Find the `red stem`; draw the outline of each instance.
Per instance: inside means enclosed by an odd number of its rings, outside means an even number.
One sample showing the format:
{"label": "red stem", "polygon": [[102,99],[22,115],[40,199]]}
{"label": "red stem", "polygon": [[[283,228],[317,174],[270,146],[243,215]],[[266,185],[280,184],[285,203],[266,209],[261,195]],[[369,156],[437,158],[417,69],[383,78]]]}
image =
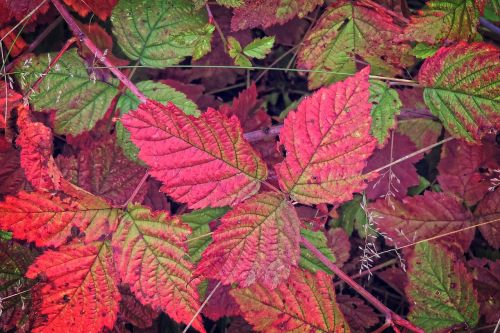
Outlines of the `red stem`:
{"label": "red stem", "polygon": [[312,244],[305,237],[301,236],[301,243],[324,264],[342,280],[367,300],[371,304],[385,316],[388,322],[400,325],[417,333],[424,333],[423,330],[415,326],[388,308],[376,298],[335,265]]}
{"label": "red stem", "polygon": [[279,135],[280,131],[283,126],[284,125],[277,125],[263,130],[258,130],[246,133],[243,135],[245,139],[249,142],[254,142],[262,140],[269,137],[274,137],[278,135]]}
{"label": "red stem", "polygon": [[64,19],[75,36],[93,52],[96,58],[112,72],[142,103],[144,103],[148,100],[129,79],[115,66],[108,60],[101,50],[97,48],[95,44],[90,40],[80,28],[76,22],[68,11],[65,7],[59,0],[51,0],[51,1]]}

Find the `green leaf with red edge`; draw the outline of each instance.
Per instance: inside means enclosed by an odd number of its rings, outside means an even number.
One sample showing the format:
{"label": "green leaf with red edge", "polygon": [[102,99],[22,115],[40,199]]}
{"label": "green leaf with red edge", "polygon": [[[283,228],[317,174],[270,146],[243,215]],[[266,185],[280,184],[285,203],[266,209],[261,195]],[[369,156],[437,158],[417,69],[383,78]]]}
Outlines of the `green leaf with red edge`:
{"label": "green leaf with red edge", "polygon": [[446,42],[461,41],[473,41],[476,36],[480,13],[475,0],[432,0],[427,2],[424,8],[418,12],[418,16],[412,16],[408,25],[404,31],[405,35],[404,38],[412,41],[423,42],[429,44],[437,44]]}
{"label": "green leaf with red edge", "polygon": [[267,177],[267,167],[258,154],[243,137],[241,127],[236,117],[228,118],[211,108],[198,118],[188,115],[171,103],[166,106],[151,100],[147,102],[139,105],[138,109],[122,116],[123,125],[130,131],[132,142],[140,148],[139,158],[149,166],[149,173],[163,183],[161,190],[177,201],[187,203],[190,208],[219,207],[234,205],[256,193],[260,187],[260,182]]}
{"label": "green leaf with red edge", "polygon": [[408,44],[394,42],[402,33],[402,28],[395,24],[391,15],[381,7],[375,7],[367,1],[362,0],[354,2],[347,0],[341,0],[328,7],[310,32],[306,35],[298,56],[298,67],[314,71],[308,76],[309,88],[313,89],[343,79],[347,76],[356,72],[356,56],[360,57],[371,65],[373,73],[389,76],[396,75],[405,67],[411,64],[412,58],[409,54],[411,49]]}
{"label": "green leaf with red edge", "polygon": [[409,282],[405,290],[410,300],[410,308],[409,319],[416,325],[422,328],[427,332],[440,332],[447,329],[453,328],[457,329],[461,327],[468,329],[477,326],[479,307],[472,283],[472,278],[461,260],[440,246],[425,242],[416,244],[414,252],[409,260],[409,268],[408,272]]}
{"label": "green leaf with red edge", "polygon": [[399,98],[399,96],[396,90],[390,88],[388,84],[384,82],[374,80],[370,80],[370,103],[372,103],[371,116],[372,116],[371,135],[377,139],[379,148],[383,147],[387,142],[390,135],[390,130],[396,128],[396,116],[399,115],[402,104]]}
{"label": "green leaf with red edge", "polygon": [[325,332],[338,333],[351,332],[335,300],[335,292],[331,277],[322,271],[319,271],[315,274],[294,267],[287,282],[279,285],[275,290],[271,291],[261,284],[256,284],[248,288],[240,289],[233,289],[230,293],[239,305],[245,319],[252,325],[255,330],[266,333],[275,332],[299,333],[306,332]]}
{"label": "green leaf with red edge", "polygon": [[[400,201],[392,198],[382,198],[369,205],[379,231],[383,232],[389,244],[399,247],[432,237],[459,230],[471,226],[472,215],[468,209],[463,206],[459,198],[449,193],[435,192],[425,192],[424,195],[404,198]],[[460,253],[467,251],[474,236],[474,231],[470,229],[437,239],[437,242]]]}
{"label": "green leaf with red edge", "polygon": [[496,249],[500,249],[500,191],[498,189],[494,191],[487,194],[484,199],[480,201],[475,210],[474,214],[476,217],[476,223],[478,224],[483,223],[488,221],[492,221],[496,220],[496,222],[488,224],[481,226],[479,226],[479,230],[490,246]]}
{"label": "green leaf with red edge", "polygon": [[[123,282],[129,285],[131,290],[141,303],[160,309],[168,314],[173,319],[187,324],[195,315],[200,305],[197,287],[199,280],[193,278],[191,262],[187,258],[187,237],[191,231],[189,227],[181,222],[180,217],[171,217],[167,212],[152,212],[147,208],[137,205],[130,205],[121,220],[118,228],[114,234],[112,242],[117,269]],[[200,317],[197,317],[192,326],[201,332],[205,332]]]}
{"label": "green leaf with red edge", "polygon": [[285,199],[282,195],[271,192],[263,192],[236,206],[221,219],[222,223],[213,234],[214,241],[205,251],[197,268],[197,273],[219,280],[224,284],[237,283],[242,287],[246,287],[258,282],[270,289],[276,288],[280,283],[288,278],[291,268],[298,265],[300,254],[300,221],[294,208]]}
{"label": "green leaf with red edge", "polygon": [[48,192],[40,191],[28,193],[20,192],[15,196],[7,196],[4,201],[0,203],[0,228],[14,232],[12,237],[33,242],[38,246],[52,246],[57,247],[65,243],[70,236],[74,236],[75,231],[82,232],[86,241],[95,241],[104,234],[112,232],[115,228],[118,218],[119,210],[110,206],[107,202],[100,198],[75,187],[70,184],[63,182],[63,191]]}
{"label": "green leaf with red edge", "polygon": [[439,117],[446,129],[455,137],[472,142],[478,142],[484,134],[500,127],[500,53],[495,46],[484,43],[477,43],[469,44],[462,42],[454,46],[441,48],[436,54],[425,61],[420,70],[418,79],[421,84],[426,87],[424,91],[424,99],[433,114]]}
{"label": "green leaf with red edge", "polygon": [[234,31],[259,27],[266,28],[276,24],[283,24],[297,16],[301,18],[313,10],[319,5],[323,4],[324,0],[245,0],[243,5],[233,10],[233,16],[231,22],[231,29]]}
{"label": "green leaf with red edge", "polygon": [[310,97],[303,100],[299,105],[297,111],[289,113],[280,132],[280,142],[286,148],[286,157],[284,162],[276,165],[280,186],[285,191],[289,193],[294,200],[307,204],[330,203],[339,203],[352,199],[352,193],[363,190],[366,186],[365,180],[369,177],[361,175],[367,159],[372,153],[377,142],[370,134],[371,118],[370,114],[368,74],[368,67],[354,76],[343,81],[321,89]]}
{"label": "green leaf with red edge", "polygon": [[118,1],[119,0],[85,0],[85,2],[78,0],[65,0],[63,1],[81,16],[84,17],[91,13],[95,15],[104,21],[111,15],[111,11]]}
{"label": "green leaf with red edge", "polygon": [[120,296],[117,286],[117,277],[114,266],[110,244],[106,242],[93,242],[86,245],[78,242],[60,247],[57,251],[49,250],[40,256],[36,260],[30,267],[25,276],[33,279],[40,275],[44,280],[41,287],[40,294],[42,301],[38,312],[46,316],[46,320],[39,322],[32,332],[36,333],[49,332],[65,332],[70,328],[72,332],[80,333],[89,332],[99,332],[106,327],[110,329],[114,326],[119,306]]}

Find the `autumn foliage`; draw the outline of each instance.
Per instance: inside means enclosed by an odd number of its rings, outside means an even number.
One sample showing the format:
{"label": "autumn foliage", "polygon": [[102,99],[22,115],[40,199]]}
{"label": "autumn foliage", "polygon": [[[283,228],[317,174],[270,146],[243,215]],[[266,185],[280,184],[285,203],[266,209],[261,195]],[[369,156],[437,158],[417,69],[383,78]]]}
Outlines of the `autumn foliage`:
{"label": "autumn foliage", "polygon": [[456,332],[495,327],[500,311],[500,67],[500,14],[497,0],[374,1],[370,0],[217,0],[141,1],[131,0],[0,0],[0,28],[2,64],[0,91],[0,332],[9,332],[247,332]]}

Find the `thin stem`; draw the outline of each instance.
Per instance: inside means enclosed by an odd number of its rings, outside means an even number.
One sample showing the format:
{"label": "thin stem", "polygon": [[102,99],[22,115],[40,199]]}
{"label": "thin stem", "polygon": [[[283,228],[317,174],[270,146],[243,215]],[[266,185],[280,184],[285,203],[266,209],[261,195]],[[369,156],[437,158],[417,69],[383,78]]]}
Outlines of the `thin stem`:
{"label": "thin stem", "polygon": [[388,322],[400,325],[415,332],[424,333],[423,330],[415,326],[389,309],[374,296],[354,281],[354,280],[341,270],[334,264],[312,244],[305,237],[301,236],[301,243],[335,274],[363,297],[386,317]]}
{"label": "thin stem", "polygon": [[251,132],[246,133],[243,135],[245,139],[249,142],[254,142],[262,140],[270,137],[274,137],[278,135],[279,135],[280,131],[283,126],[284,125],[277,125],[266,129],[253,131]]}
{"label": "thin stem", "polygon": [[272,69],[274,65],[275,65],[289,54],[295,50],[299,48],[300,44],[297,45],[291,48],[285,52],[272,62],[267,69],[263,70],[257,77],[254,82],[256,83],[261,80],[268,71]]}
{"label": "thin stem", "polygon": [[133,200],[138,193],[149,176],[149,174],[150,173],[146,172],[136,187],[133,192],[127,200],[122,206],[123,208],[127,207],[129,203]]}
{"label": "thin stem", "polygon": [[500,28],[485,18],[481,16],[479,20],[481,25],[487,28],[494,33],[498,35],[500,35]]}
{"label": "thin stem", "polygon": [[2,301],[12,298],[25,293],[29,292],[32,289],[30,288],[28,289],[23,291],[7,296],[3,298],[0,298],[0,305]]}
{"label": "thin stem", "polygon": [[205,234],[195,237],[185,240],[187,241],[184,242],[188,243],[195,240],[207,237],[213,234],[213,232],[208,232],[210,233]]}
{"label": "thin stem", "polygon": [[99,61],[104,65],[143,103],[144,103],[148,100],[129,79],[115,66],[108,60],[101,50],[97,48],[95,44],[90,40],[80,28],[69,12],[63,4],[58,0],[51,0],[51,1],[64,19],[75,36],[89,48],[94,54]]}
{"label": "thin stem", "polygon": [[215,19],[214,18],[208,3],[206,3],[205,6],[208,14],[209,20],[210,23],[214,24],[215,27],[220,37],[224,47],[224,52],[227,52],[227,41],[219,25]]}
{"label": "thin stem", "polygon": [[220,286],[221,285],[221,281],[220,280],[214,288],[201,305],[200,307],[190,321],[185,328],[182,333],[186,333],[191,326],[194,321],[198,316],[211,298],[215,292]]}

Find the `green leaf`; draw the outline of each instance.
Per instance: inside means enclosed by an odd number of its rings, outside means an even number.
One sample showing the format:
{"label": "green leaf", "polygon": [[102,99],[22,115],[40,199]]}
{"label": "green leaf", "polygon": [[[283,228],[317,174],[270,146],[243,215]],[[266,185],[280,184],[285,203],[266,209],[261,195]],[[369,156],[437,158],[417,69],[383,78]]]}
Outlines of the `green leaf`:
{"label": "green leaf", "polygon": [[470,329],[477,325],[479,317],[479,307],[473,287],[471,277],[463,263],[442,247],[426,242],[416,244],[414,252],[409,262],[410,266],[408,273],[409,283],[406,288],[406,293],[410,300],[410,309],[409,318],[413,323],[422,328],[427,332],[441,332],[451,327],[464,325]]}
{"label": "green leaf", "polygon": [[367,228],[368,221],[366,215],[366,214],[361,205],[363,197],[359,195],[355,195],[353,199],[347,202],[341,206],[340,211],[340,217],[337,219],[333,219],[328,223],[332,227],[342,227],[350,237],[355,229],[361,237],[364,238],[368,235],[366,234],[371,234],[376,235],[375,231]]}
{"label": "green leaf", "polygon": [[193,60],[198,60],[211,51],[211,40],[212,34],[215,30],[215,26],[210,24],[208,24],[204,27],[203,32],[205,32],[205,35],[200,36],[200,37],[194,46],[193,56]]}
{"label": "green leaf", "polygon": [[12,238],[12,233],[7,231],[0,230],[0,240],[11,240]]}
{"label": "green leaf", "polygon": [[243,53],[247,56],[253,58],[260,59],[264,59],[266,55],[270,52],[273,46],[275,41],[275,36],[269,37],[257,38],[243,48]]}
{"label": "green leaf", "polygon": [[245,2],[242,0],[216,0],[216,1],[219,5],[233,8],[240,7]]}
{"label": "green leaf", "polygon": [[243,67],[252,67],[252,63],[251,62],[247,57],[242,54],[236,56],[234,60],[236,65]]}
{"label": "green leaf", "polygon": [[212,241],[212,237],[208,234],[210,233],[209,223],[223,216],[230,209],[227,207],[223,207],[221,208],[207,208],[195,211],[182,215],[182,221],[188,224],[191,228],[192,232],[188,237],[188,242],[189,254],[192,262],[197,263],[200,259],[203,252]]}
{"label": "green leaf", "polygon": [[[148,98],[155,100],[164,104],[171,102],[173,103],[187,114],[197,116],[201,115],[195,103],[188,99],[186,95],[163,83],[151,81],[142,81],[136,85],[141,92]],[[130,133],[124,127],[120,120],[116,124],[116,133],[117,143],[122,149],[125,155],[128,158],[133,161],[137,161],[137,154],[140,150],[130,141]],[[137,108],[139,104],[137,97],[127,90],[125,94],[120,97],[117,103],[117,107],[120,111],[120,116],[129,112],[129,111]]]}
{"label": "green leaf", "polygon": [[484,12],[484,17],[488,20],[496,23],[500,21],[500,0],[489,0],[491,1],[487,1]]}
{"label": "green leaf", "polygon": [[139,60],[141,64],[159,68],[181,62],[185,57],[192,56],[199,58],[209,51],[208,43],[214,30],[208,27],[207,13],[203,7],[196,11],[194,2],[190,0],[171,0],[159,1],[137,0],[120,0],[113,10],[111,20],[113,26],[112,30],[122,51],[131,59]]}
{"label": "green leaf", "polygon": [[233,58],[236,65],[244,67],[252,67],[252,64],[248,58],[242,53],[243,51],[241,45],[238,40],[237,40],[233,37],[229,36],[231,37],[228,37],[228,45],[229,49],[228,51],[229,55]]}
{"label": "green leaf", "polygon": [[390,130],[395,128],[396,124],[396,115],[398,115],[402,106],[399,96],[396,90],[389,88],[388,83],[372,80],[370,82],[370,101],[373,105],[371,111],[372,121],[371,130],[371,134],[377,139],[379,147],[383,147],[387,141],[390,134]]}
{"label": "green leaf", "polygon": [[[54,131],[59,134],[69,134],[76,135],[92,129],[98,120],[103,118],[113,98],[117,93],[118,81],[113,79],[104,82],[96,80],[94,75],[89,76],[87,67],[77,53],[77,49],[73,48],[65,53],[42,81],[37,91],[31,94],[31,102],[36,111],[56,110]],[[57,53],[50,54],[44,54],[25,60],[24,64],[19,64],[17,77],[25,94],[45,70]]]}
{"label": "green leaf", "polygon": [[411,187],[408,190],[408,194],[409,196],[413,196],[421,194],[426,189],[430,186],[431,186],[431,183],[425,177],[419,176],[419,185]]}
{"label": "green leaf", "polygon": [[425,43],[417,43],[417,45],[412,49],[411,54],[415,56],[416,58],[423,59],[427,58],[435,54],[439,48],[438,46],[429,45]]}
{"label": "green leaf", "polygon": [[[301,230],[301,236],[305,237],[309,241],[323,254],[331,261],[334,262],[336,261],[335,257],[327,245],[327,240],[324,234],[320,231],[316,232],[303,228]],[[321,270],[329,274],[333,274],[330,269],[325,266],[318,258],[301,244],[301,255],[299,263],[299,266],[310,271],[314,273]]]}

